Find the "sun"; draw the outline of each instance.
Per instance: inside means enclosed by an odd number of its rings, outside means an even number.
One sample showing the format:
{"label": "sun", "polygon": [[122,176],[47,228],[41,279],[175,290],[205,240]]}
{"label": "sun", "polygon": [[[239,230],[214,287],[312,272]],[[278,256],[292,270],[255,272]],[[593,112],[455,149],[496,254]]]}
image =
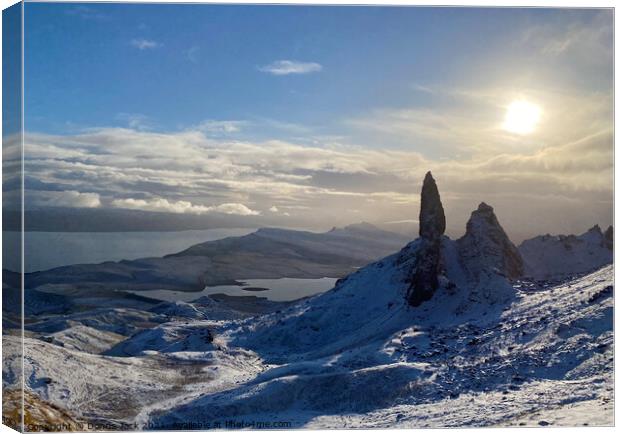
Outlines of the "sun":
{"label": "sun", "polygon": [[536,128],[541,116],[541,109],[536,105],[523,100],[515,100],[507,108],[503,125],[502,124],[503,129],[509,132],[521,135],[531,134]]}

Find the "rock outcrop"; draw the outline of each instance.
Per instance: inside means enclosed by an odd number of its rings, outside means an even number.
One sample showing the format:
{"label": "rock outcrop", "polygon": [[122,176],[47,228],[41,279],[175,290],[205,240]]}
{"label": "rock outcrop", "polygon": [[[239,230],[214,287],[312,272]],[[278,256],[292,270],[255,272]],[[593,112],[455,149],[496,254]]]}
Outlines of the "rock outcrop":
{"label": "rock outcrop", "polygon": [[424,179],[421,195],[421,205],[419,219],[420,246],[416,254],[415,267],[410,278],[410,286],[407,293],[407,300],[410,305],[415,307],[432,297],[439,285],[439,275],[441,271],[441,241],[446,227],[445,215],[436,183],[429,170]]}
{"label": "rock outcrop", "polygon": [[457,247],[462,264],[470,279],[479,281],[482,273],[493,272],[512,279],[522,276],[524,271],[524,263],[516,246],[512,243],[499,223],[492,207],[483,202],[472,213],[467,225],[465,235],[457,241]]}
{"label": "rock outcrop", "polygon": [[515,295],[510,280],[524,276],[524,262],[518,249],[510,240],[498,220],[492,207],[483,202],[472,213],[467,225],[465,235],[456,241],[452,241],[445,235],[446,219],[437,186],[430,172],[428,172],[423,183],[421,199],[419,238],[407,246],[401,251],[398,262],[404,269],[408,284],[406,298],[409,305],[416,307],[429,300],[441,289],[446,289],[448,294],[460,291],[466,302],[480,302],[493,304],[507,301]]}
{"label": "rock outcrop", "polygon": [[430,240],[436,240],[441,238],[445,231],[446,223],[444,211],[436,183],[430,171],[425,174],[421,195],[421,205],[419,217],[419,233],[420,237]]}
{"label": "rock outcrop", "polygon": [[604,233],[604,244],[608,249],[613,250],[613,227],[610,225]]}

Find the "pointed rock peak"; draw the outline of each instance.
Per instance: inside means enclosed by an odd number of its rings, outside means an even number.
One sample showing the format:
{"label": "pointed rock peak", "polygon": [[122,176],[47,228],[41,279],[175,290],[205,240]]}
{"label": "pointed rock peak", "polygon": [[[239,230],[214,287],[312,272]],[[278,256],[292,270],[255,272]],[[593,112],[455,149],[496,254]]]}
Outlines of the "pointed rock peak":
{"label": "pointed rock peak", "polygon": [[504,237],[508,238],[495,215],[493,207],[483,202],[481,202],[476,210],[472,212],[469,220],[466,226],[466,235],[475,232],[487,233],[490,231],[496,231]]}
{"label": "pointed rock peak", "polygon": [[431,240],[438,240],[444,232],[446,224],[444,211],[436,183],[430,171],[428,171],[424,179],[421,195],[421,205],[419,217],[419,235],[424,238]]}
{"label": "pointed rock peak", "polygon": [[602,235],[603,233],[599,225],[597,224],[594,225],[594,226],[587,230],[588,233],[593,233],[600,234]]}
{"label": "pointed rock peak", "polygon": [[493,213],[493,208],[484,202],[481,202],[478,207],[477,210],[478,212],[487,213]]}
{"label": "pointed rock peak", "polygon": [[466,236],[479,234],[481,235],[488,234],[490,230],[499,230],[504,236],[505,234],[494,212],[493,208],[484,202],[481,202],[476,210],[472,212],[466,226]]}
{"label": "pointed rock peak", "polygon": [[495,269],[507,277],[514,278],[521,276],[523,272],[523,261],[520,254],[501,226],[491,206],[483,202],[472,213],[466,227],[466,234],[457,241],[460,249],[461,255],[466,263],[466,267],[476,275],[482,271]]}

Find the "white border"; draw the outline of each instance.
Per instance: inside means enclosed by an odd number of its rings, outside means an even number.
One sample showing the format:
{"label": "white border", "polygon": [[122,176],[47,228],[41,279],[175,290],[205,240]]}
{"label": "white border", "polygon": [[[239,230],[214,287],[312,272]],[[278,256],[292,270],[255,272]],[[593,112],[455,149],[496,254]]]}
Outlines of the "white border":
{"label": "white border", "polygon": [[[615,3],[611,0],[572,0],[554,1],[550,0],[530,1],[481,0],[474,1],[392,0],[386,1],[378,0],[374,2],[355,0],[322,0],[306,1],[300,0],[276,1],[247,0],[234,2],[225,0],[213,1],[171,0],[164,1],[158,0],[140,0],[124,1],[120,0],[98,1],[90,0],[74,1],[68,0],[63,3],[168,3],[191,4],[265,4],[314,5],[363,5],[386,6],[432,6],[522,7],[588,8],[614,8],[614,25],[615,23]],[[593,427],[557,427],[562,430],[555,432],[572,433],[616,432],[614,427],[605,428]],[[614,227],[618,229],[618,223],[616,219],[620,205],[616,200],[616,195],[620,182],[615,176],[615,168],[618,164],[618,158],[615,152],[615,145],[616,139],[614,133]],[[618,47],[618,35],[614,26],[614,125],[618,124],[619,115],[616,109],[615,92],[615,81],[618,69],[617,64],[616,47]],[[538,431],[546,428],[485,428],[483,432],[492,434],[497,433],[513,432],[517,433]],[[475,429],[465,428],[431,430],[436,433],[471,432]],[[22,86],[22,169],[23,171],[23,137],[25,125],[23,121],[24,105],[24,94]],[[15,0],[0,0],[0,7],[4,9],[17,3]],[[340,430],[312,430],[315,432],[327,434],[338,433],[347,433],[351,431]],[[392,432],[412,434],[420,429],[399,429]],[[0,434],[7,433],[14,433],[15,431],[0,424]],[[375,430],[356,430],[356,432],[371,433],[387,431],[383,429]],[[614,316],[614,334],[618,327],[618,317],[617,312]],[[620,254],[616,248],[613,261],[617,264]],[[619,380],[618,376],[614,376],[615,384],[614,392],[618,390]],[[22,44],[22,85],[24,80],[23,57],[23,41]],[[614,270],[614,284],[617,279],[619,273],[617,266]],[[24,29],[24,15],[22,9],[22,42]],[[614,405],[614,413],[616,422],[618,408]],[[24,266],[24,251],[22,247],[22,270]],[[44,0],[26,0],[30,2],[47,2]],[[23,175],[22,177],[22,208],[23,206]],[[617,361],[617,346],[614,346],[615,356]],[[1,38],[1,19],[0,21],[0,40]],[[22,305],[22,322],[23,320],[23,303]],[[299,432],[305,430],[296,430],[291,432]],[[0,59],[2,53],[0,43]],[[546,427],[551,430],[556,427]],[[22,211],[22,225],[24,224]],[[0,266],[2,258],[0,252]],[[0,125],[0,138],[2,129]]]}

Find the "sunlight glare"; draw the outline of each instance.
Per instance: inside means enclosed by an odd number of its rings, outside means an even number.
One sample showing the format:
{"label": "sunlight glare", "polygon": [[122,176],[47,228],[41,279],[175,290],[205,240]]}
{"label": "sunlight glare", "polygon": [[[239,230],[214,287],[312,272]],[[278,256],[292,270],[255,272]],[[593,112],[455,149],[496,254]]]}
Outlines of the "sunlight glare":
{"label": "sunlight glare", "polygon": [[507,108],[503,125],[503,129],[509,132],[522,135],[530,134],[534,131],[540,119],[541,113],[541,109],[536,105],[523,100],[515,100]]}

